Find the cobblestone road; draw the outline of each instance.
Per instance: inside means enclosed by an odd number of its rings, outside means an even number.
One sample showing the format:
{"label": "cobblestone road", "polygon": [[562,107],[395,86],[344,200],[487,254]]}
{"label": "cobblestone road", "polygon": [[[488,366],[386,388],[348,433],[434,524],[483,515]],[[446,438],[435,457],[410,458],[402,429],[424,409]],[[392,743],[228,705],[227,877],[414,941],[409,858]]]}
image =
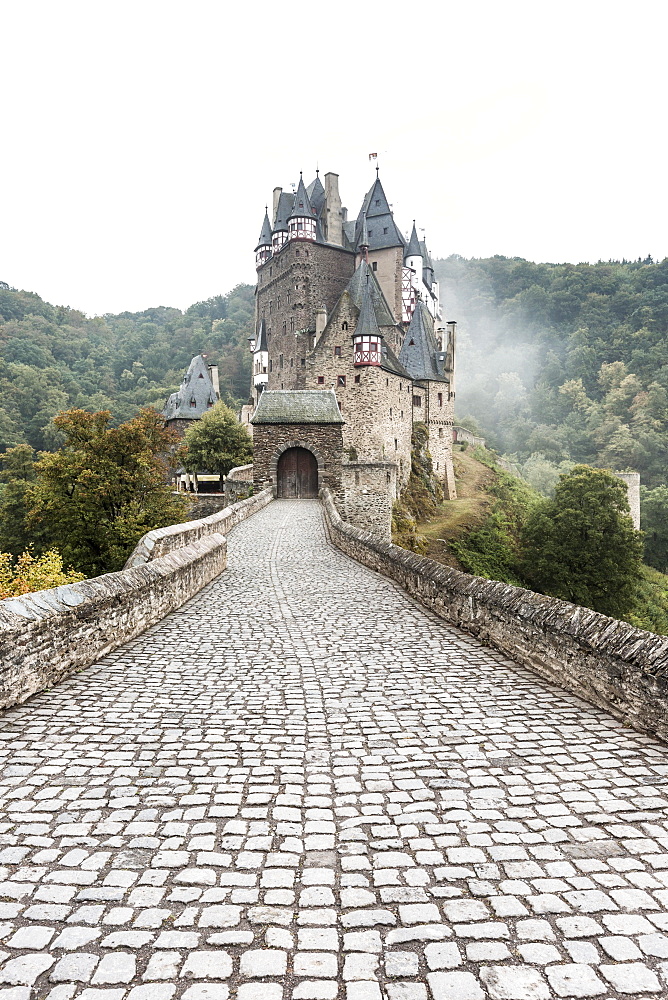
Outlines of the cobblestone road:
{"label": "cobblestone road", "polygon": [[664,746],[631,731],[430,616],[389,583],[327,546],[318,503],[281,501],[272,505],[230,533],[230,569],[180,611],[94,666],[4,715],[0,734],[4,751],[0,837],[0,1000],[72,1000],[226,1000],[540,1000],[552,997],[668,997],[668,760]]}

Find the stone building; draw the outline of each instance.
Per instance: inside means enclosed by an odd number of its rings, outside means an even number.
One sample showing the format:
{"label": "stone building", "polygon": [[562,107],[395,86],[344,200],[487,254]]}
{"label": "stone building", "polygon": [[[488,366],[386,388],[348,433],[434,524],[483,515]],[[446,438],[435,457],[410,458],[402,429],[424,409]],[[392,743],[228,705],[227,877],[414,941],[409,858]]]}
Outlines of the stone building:
{"label": "stone building", "polygon": [[188,427],[198,419],[220,399],[218,367],[207,363],[207,356],[200,354],[193,358],[177,392],[170,394],[165,404],[163,414],[167,427],[174,429],[183,437]]}
{"label": "stone building", "polygon": [[280,494],[287,486],[281,478],[278,450],[287,440],[287,427],[296,441],[299,419],[277,423],[268,432],[263,397],[268,394],[287,415],[291,405],[300,413],[306,391],[337,403],[341,451],[339,499],[356,523],[364,521],[363,506],[378,508],[378,521],[384,518],[410,477],[412,425],[418,421],[426,424],[434,469],[450,498],[456,497],[452,461],[452,433],[454,402],[455,323],[442,322],[438,286],[425,242],[419,240],[414,222],[410,237],[405,239],[396,223],[378,173],[355,219],[350,219],[340,200],[337,174],[327,173],[324,186],[318,177],[307,187],[302,178],[294,194],[275,188],[271,216],[266,210],[256,251],[256,338],[251,343],[253,362],[250,398],[241,419],[253,426],[257,484],[273,482]]}

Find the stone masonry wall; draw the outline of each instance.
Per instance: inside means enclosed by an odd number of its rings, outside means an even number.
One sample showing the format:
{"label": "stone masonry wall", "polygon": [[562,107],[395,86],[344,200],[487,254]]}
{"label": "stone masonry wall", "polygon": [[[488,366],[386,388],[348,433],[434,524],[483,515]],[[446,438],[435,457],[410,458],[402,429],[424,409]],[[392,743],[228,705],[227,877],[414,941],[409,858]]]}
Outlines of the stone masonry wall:
{"label": "stone masonry wall", "polygon": [[150,532],[142,539],[129,560],[132,564],[121,571],[63,586],[0,601],[0,708],[22,702],[38,691],[57,683],[74,671],[85,667],[143,631],[186,602],[227,567],[227,541],[222,533],[272,500],[271,490],[203,519]]}
{"label": "stone masonry wall", "polygon": [[318,462],[318,480],[319,488],[327,487],[335,492],[340,488],[341,478],[342,444],[342,424],[256,424],[254,428],[254,460],[253,464],[255,489],[272,491],[277,485],[275,478],[277,457],[287,448],[302,447],[312,451]]}
{"label": "stone masonry wall", "polygon": [[328,492],[322,494],[327,526],[332,543],[356,560],[397,582],[414,598],[444,620],[459,627],[539,674],[545,679],[606,710],[629,725],[668,741],[668,640],[581,607],[501,583],[471,576],[402,549],[342,521]]}
{"label": "stone masonry wall", "polygon": [[397,466],[393,463],[344,463],[342,469],[342,487],[335,498],[337,507],[342,513],[345,521],[386,539],[391,540],[392,505],[397,496]]}

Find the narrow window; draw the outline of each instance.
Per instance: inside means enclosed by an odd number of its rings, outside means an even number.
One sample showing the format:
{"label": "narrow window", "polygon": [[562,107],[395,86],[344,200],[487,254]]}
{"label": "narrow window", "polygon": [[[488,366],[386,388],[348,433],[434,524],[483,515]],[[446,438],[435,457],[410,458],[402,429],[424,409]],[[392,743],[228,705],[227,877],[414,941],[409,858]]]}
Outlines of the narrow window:
{"label": "narrow window", "polygon": [[421,407],[422,405],[422,400],[421,396],[413,396],[413,406],[417,407]]}
{"label": "narrow window", "polygon": [[324,376],[318,376],[318,380],[317,378],[318,384],[324,384]]}
{"label": "narrow window", "polygon": [[273,359],[270,359],[269,362],[269,371],[272,372],[273,370]]}
{"label": "narrow window", "polygon": [[292,368],[294,365],[294,358],[291,358],[290,361],[290,367]]}
{"label": "narrow window", "polygon": [[390,417],[392,417],[392,415],[393,411],[391,407],[390,406],[389,413]]}
{"label": "narrow window", "polygon": [[404,416],[404,411],[402,410],[401,409],[400,414],[401,418],[405,417]]}
{"label": "narrow window", "polygon": [[279,356],[279,366],[280,370],[282,370],[284,365],[284,359],[282,354],[280,355]]}
{"label": "narrow window", "polygon": [[341,357],[341,346],[335,346],[334,349],[334,356],[337,357]]}
{"label": "narrow window", "polygon": [[337,378],[337,385],[343,387],[347,386],[346,385],[346,376],[344,375],[339,375]]}
{"label": "narrow window", "polygon": [[374,261],[372,263],[372,269],[375,273],[377,270],[377,263],[378,262]]}
{"label": "narrow window", "polygon": [[348,322],[346,321],[345,320],[342,324],[342,330],[347,331],[348,329]]}
{"label": "narrow window", "polygon": [[443,395],[442,393],[438,393],[438,403],[439,407],[442,407],[443,403]]}
{"label": "narrow window", "polygon": [[383,232],[385,234],[389,233],[388,232],[388,228],[386,227],[384,227]]}
{"label": "narrow window", "polygon": [[386,378],[386,387],[389,387],[389,380],[390,379]]}
{"label": "narrow window", "polygon": [[439,427],[439,438],[442,438],[444,434],[443,427]]}
{"label": "narrow window", "polygon": [[398,450],[398,440],[396,439],[394,439],[394,442],[395,450]]}
{"label": "narrow window", "polygon": [[301,367],[305,367],[305,358],[301,358]]}
{"label": "narrow window", "polygon": [[356,375],[355,376],[355,383],[360,383],[360,378],[361,378],[359,374],[358,374]]}

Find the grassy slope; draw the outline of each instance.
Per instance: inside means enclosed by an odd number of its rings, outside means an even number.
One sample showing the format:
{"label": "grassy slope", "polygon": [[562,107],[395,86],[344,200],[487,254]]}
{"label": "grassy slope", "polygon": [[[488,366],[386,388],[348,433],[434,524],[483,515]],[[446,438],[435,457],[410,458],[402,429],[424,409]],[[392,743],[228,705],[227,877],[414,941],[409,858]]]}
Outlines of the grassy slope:
{"label": "grassy slope", "polygon": [[[533,491],[521,481],[499,469],[491,468],[470,451],[456,451],[454,457],[459,500],[442,502],[434,518],[418,522],[417,530],[427,541],[426,555],[446,565],[480,576],[526,586],[517,574],[513,557],[516,550],[518,525],[532,500]],[[628,620],[637,626],[663,635],[668,633],[668,576],[643,565],[637,605]],[[489,453],[477,453],[487,461],[491,459]]]}

